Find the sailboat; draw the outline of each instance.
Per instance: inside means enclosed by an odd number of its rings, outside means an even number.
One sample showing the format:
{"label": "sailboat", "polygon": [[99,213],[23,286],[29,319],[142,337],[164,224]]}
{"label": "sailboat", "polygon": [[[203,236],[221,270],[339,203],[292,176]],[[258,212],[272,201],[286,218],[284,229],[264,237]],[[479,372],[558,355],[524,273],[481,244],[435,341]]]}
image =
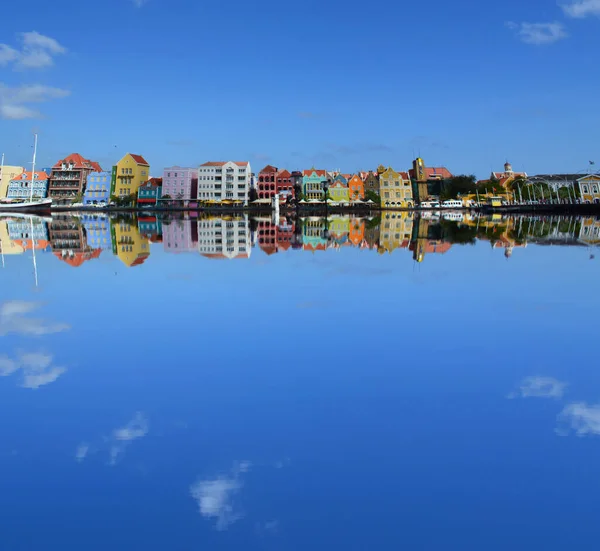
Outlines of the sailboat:
{"label": "sailboat", "polygon": [[0,211],[13,210],[36,210],[42,208],[49,208],[52,203],[52,198],[42,198],[34,200],[33,195],[35,176],[35,166],[36,160],[38,135],[34,133],[34,147],[32,163],[32,167],[29,200],[23,199],[12,199],[8,198],[4,199],[0,199]]}

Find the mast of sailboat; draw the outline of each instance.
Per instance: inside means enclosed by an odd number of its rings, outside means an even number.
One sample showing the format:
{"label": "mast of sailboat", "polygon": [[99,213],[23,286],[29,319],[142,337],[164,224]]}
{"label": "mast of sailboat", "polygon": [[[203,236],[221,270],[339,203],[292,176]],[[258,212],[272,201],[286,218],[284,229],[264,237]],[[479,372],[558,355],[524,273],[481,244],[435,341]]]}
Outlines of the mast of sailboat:
{"label": "mast of sailboat", "polygon": [[35,167],[37,150],[37,146],[38,136],[36,132],[34,135],[34,147],[32,163],[31,183],[30,196],[30,202],[33,201],[33,191],[35,172]]}
{"label": "mast of sailboat", "polygon": [[34,232],[33,221],[33,217],[34,216],[30,217],[30,224],[31,238],[32,248],[33,260],[34,270],[35,282],[35,286],[38,287],[38,280],[37,267],[35,251],[35,243]]}

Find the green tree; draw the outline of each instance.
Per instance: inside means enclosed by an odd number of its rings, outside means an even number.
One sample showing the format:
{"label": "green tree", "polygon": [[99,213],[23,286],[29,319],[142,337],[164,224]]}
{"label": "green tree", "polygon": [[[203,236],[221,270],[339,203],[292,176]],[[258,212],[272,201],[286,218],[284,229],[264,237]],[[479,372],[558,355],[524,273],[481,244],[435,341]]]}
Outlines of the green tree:
{"label": "green tree", "polygon": [[381,203],[381,198],[377,193],[372,190],[367,190],[365,194],[365,200],[369,202],[369,200],[378,205],[382,204]]}
{"label": "green tree", "polygon": [[442,199],[451,199],[456,198],[460,195],[464,195],[474,193],[476,189],[476,177],[473,175],[457,175],[445,181],[442,188],[441,195]]}

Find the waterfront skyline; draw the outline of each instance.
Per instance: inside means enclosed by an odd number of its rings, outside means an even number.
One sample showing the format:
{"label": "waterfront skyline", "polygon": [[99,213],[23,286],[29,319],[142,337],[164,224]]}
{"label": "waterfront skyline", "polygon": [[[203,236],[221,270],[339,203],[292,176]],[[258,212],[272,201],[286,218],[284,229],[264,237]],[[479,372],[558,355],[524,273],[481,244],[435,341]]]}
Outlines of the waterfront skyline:
{"label": "waterfront skyline", "polygon": [[[40,166],[50,166],[75,146],[104,166],[130,151],[143,151],[155,166],[198,166],[204,159],[247,158],[255,167],[269,162],[284,166],[323,166],[355,172],[379,164],[398,166],[420,154],[433,165],[451,167],[454,173],[474,172],[483,178],[504,159],[510,159],[516,170],[530,173],[578,172],[597,156],[595,135],[600,116],[594,108],[597,76],[588,71],[600,22],[594,16],[594,2],[565,3],[563,7],[550,0],[522,4],[512,0],[499,6],[464,3],[460,8],[435,0],[420,4],[346,3],[343,13],[335,4],[284,6],[267,0],[251,5],[235,2],[225,5],[199,6],[183,0],[173,9],[161,0],[138,1],[110,0],[88,17],[92,7],[63,0],[52,6],[36,1],[27,7],[12,3],[6,13],[9,22],[0,40],[0,143],[11,164],[28,166],[31,129],[40,131]],[[367,21],[378,37],[371,41],[306,40],[302,29],[310,28],[316,19],[327,28],[362,29]],[[261,38],[268,28],[283,24],[294,30],[276,47]],[[59,11],[92,21],[86,25],[49,25]],[[236,76],[236,84],[214,86],[209,76],[230,69]],[[264,83],[268,73],[293,79],[294,87],[270,87]],[[223,42],[220,26],[203,24],[204,19],[222,20],[235,11],[235,20],[228,19],[229,38]],[[386,19],[407,22],[392,32],[383,30]],[[117,30],[116,20],[128,26],[125,36]],[[370,86],[354,86],[356,79],[369,81]],[[92,32],[99,40],[82,40]]]}

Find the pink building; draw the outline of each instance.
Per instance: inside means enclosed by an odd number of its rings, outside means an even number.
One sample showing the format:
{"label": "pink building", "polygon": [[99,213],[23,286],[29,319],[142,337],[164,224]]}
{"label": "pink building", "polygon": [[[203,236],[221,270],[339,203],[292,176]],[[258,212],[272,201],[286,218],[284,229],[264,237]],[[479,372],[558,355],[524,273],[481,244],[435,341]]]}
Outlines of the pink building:
{"label": "pink building", "polygon": [[198,179],[198,168],[189,168],[177,166],[164,168],[163,175],[163,182],[162,195],[163,199],[168,195],[172,200],[181,201],[197,201]]}

